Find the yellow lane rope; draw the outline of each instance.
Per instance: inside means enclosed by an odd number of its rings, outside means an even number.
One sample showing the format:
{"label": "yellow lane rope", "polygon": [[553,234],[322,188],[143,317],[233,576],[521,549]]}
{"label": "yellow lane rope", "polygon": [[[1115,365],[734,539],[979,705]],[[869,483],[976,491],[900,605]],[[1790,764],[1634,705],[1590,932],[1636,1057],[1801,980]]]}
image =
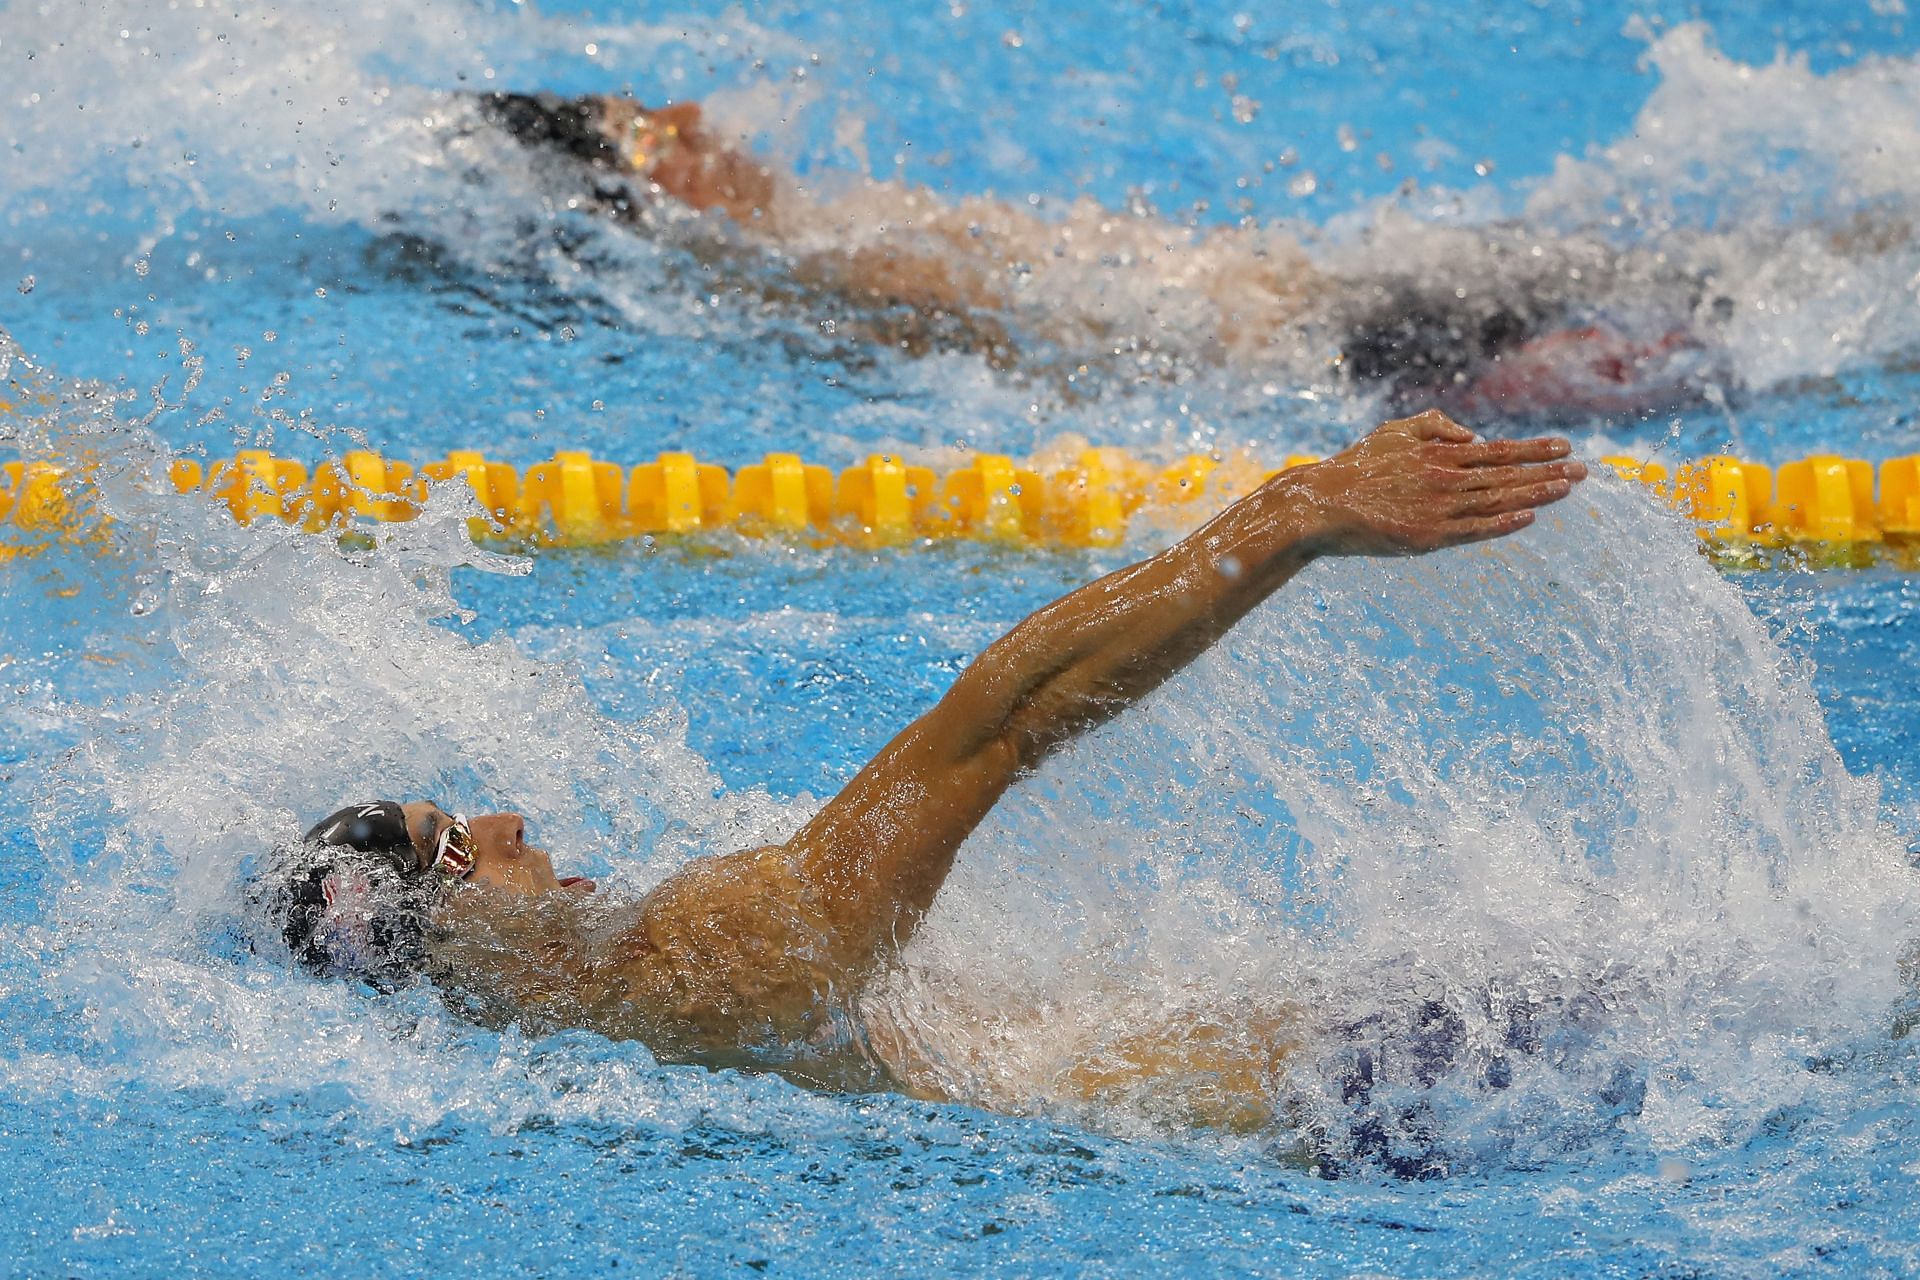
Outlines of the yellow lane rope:
{"label": "yellow lane rope", "polygon": [[[1177,528],[1282,470],[1318,459],[1295,454],[1273,469],[1250,457],[1190,455],[1167,467],[1150,465],[1117,448],[1090,448],[1040,464],[984,453],[945,475],[880,453],[837,473],[782,452],[733,472],[679,451],[630,467],[567,450],[523,470],[466,450],[417,466],[368,451],[353,451],[314,468],[255,449],[206,464],[180,457],[168,469],[173,489],[217,501],[241,524],[272,518],[310,529],[344,531],[358,521],[405,521],[417,515],[431,487],[459,480],[468,484],[487,516],[472,522],[476,539],[530,546],[602,546],[644,536],[686,534],[720,529],[870,545],[899,545],[948,536],[1067,548],[1118,545],[1135,519]],[[1920,454],[1880,462],[1819,454],[1771,468],[1732,457],[1709,457],[1669,470],[1660,463],[1617,456],[1602,460],[1622,475],[1647,485],[1697,524],[1704,539],[1728,550],[1801,546],[1920,545]],[[99,528],[84,464],[16,460],[0,466],[0,528],[16,535],[0,559]]]}

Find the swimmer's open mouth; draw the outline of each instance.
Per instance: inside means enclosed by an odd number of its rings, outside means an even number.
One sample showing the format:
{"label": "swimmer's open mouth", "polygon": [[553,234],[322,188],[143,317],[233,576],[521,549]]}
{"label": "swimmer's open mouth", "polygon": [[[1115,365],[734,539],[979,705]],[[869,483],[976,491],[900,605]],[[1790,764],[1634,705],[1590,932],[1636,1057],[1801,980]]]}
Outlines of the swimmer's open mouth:
{"label": "swimmer's open mouth", "polygon": [[578,876],[558,878],[558,885],[563,889],[584,893],[589,893],[595,891],[597,887],[595,882],[590,878]]}

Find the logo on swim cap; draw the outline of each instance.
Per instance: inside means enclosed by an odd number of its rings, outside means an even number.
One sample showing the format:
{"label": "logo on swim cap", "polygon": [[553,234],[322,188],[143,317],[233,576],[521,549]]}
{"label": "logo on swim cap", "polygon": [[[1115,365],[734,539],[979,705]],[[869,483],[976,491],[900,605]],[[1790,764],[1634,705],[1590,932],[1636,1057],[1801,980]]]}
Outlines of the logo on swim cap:
{"label": "logo on swim cap", "polygon": [[342,846],[373,854],[384,854],[391,860],[395,870],[410,876],[419,870],[418,860],[402,807],[392,801],[368,801],[342,808],[313,826],[305,835],[306,842],[326,846]]}

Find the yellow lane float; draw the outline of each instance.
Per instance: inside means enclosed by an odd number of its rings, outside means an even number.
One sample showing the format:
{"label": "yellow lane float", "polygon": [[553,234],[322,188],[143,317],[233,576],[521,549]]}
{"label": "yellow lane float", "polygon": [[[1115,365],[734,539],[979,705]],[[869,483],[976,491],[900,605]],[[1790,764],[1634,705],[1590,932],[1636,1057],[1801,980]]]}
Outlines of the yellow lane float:
{"label": "yellow lane float", "polygon": [[[1117,448],[1083,448],[1036,465],[1002,455],[979,454],[943,475],[890,454],[875,454],[837,474],[791,453],[774,453],[733,473],[686,452],[667,452],[630,468],[571,449],[522,469],[473,451],[457,451],[418,466],[359,449],[313,467],[257,449],[214,460],[174,459],[165,474],[173,490],[206,496],[243,524],[272,519],[319,532],[417,517],[432,487],[459,483],[472,492],[483,514],[470,522],[475,537],[535,546],[608,546],[639,537],[694,534],[722,529],[882,546],[956,536],[1012,544],[1084,548],[1117,546],[1137,519],[1181,528],[1270,475],[1319,460],[1311,454],[1285,454],[1283,467],[1268,469],[1252,458],[1191,455],[1154,467]],[[1791,547],[1920,549],[1920,454],[1882,462],[1820,454],[1772,467],[1726,455],[1674,465],[1623,455],[1601,460],[1623,477],[1648,487],[1694,522],[1706,542],[1731,551]],[[64,535],[98,520],[91,515],[85,466],[19,459],[0,466],[0,529]],[[4,559],[32,549],[15,544]]]}

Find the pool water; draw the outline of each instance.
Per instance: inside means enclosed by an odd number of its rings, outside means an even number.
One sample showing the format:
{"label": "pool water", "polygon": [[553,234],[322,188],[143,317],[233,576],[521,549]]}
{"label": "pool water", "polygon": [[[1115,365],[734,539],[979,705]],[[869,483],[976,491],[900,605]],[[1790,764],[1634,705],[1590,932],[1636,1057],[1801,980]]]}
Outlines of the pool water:
{"label": "pool water", "polygon": [[[1006,6],[676,8],[611,4],[179,4],[0,6],[0,361],[23,409],[0,419],[0,451],[83,453],[97,462],[112,538],[0,565],[0,1258],[18,1275],[422,1273],[1570,1276],[1905,1275],[1920,1269],[1918,1058],[1899,969],[1920,928],[1920,585],[1893,571],[1720,573],[1689,532],[1624,485],[1598,480],[1518,539],[1417,561],[1320,563],[1146,705],[1048,764],[971,839],[933,915],[876,999],[954,1061],[951,1104],[811,1093],[777,1077],[656,1065],[642,1045],[474,1028],[421,989],[383,997],[305,978],[250,948],[241,888],[250,860],[304,820],[362,794],[433,795],[469,811],[512,805],[569,871],[636,894],[691,856],[783,838],[1005,627],[1075,585],[1165,543],[1173,529],[1143,524],[1120,549],[1066,552],[950,543],[871,552],[719,536],[525,558],[475,550],[453,494],[362,548],[231,522],[152,483],[165,455],[261,446],[310,461],[361,443],[416,461],[462,446],[525,464],[567,446],[632,463],[674,446],[735,467],[781,448],[836,467],[883,448],[939,465],[1090,440],[1147,456],[1332,449],[1389,410],[1386,392],[1342,380],[1317,334],[1238,361],[1215,358],[1185,285],[1142,269],[1032,275],[1056,313],[1161,317],[1150,360],[1111,359],[1054,333],[1012,370],[965,350],[903,355],[841,333],[845,304],[711,282],[683,225],[619,228],[553,204],[522,157],[461,130],[461,91],[484,87],[691,97],[823,192],[874,177],[1066,215],[1080,197],[1171,225],[1291,237],[1340,277],[1480,288],[1460,235],[1512,236],[1674,265],[1719,299],[1691,396],[1654,410],[1527,419],[1570,432],[1584,453],[1894,456],[1918,451],[1920,46],[1902,5]],[[1289,1088],[1290,1121],[1243,1137],[1184,1129],[1155,1096],[1077,1104],[1052,1086],[1066,1044],[1185,1008],[1281,996],[1317,1010]],[[1654,336],[1690,305],[1651,267],[1582,293],[1576,315]],[[1047,1033],[982,1038],[982,1009],[1015,1025],[1039,1010]]]}

